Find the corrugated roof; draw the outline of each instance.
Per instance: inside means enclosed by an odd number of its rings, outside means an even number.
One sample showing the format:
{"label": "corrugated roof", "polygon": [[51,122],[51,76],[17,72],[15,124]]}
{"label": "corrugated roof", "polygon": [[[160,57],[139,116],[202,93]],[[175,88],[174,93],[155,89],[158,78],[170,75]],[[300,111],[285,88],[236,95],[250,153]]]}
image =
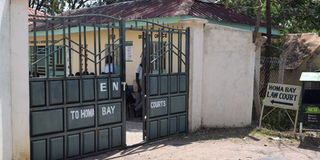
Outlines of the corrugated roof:
{"label": "corrugated roof", "polygon": [[[39,11],[36,12],[33,8],[29,8],[28,11],[28,15],[35,15],[44,16],[45,14],[43,12]],[[36,17],[36,19],[45,19],[41,17],[40,17]],[[33,23],[34,22],[29,21],[28,24],[29,25]],[[35,18],[30,16],[29,16],[29,18]]]}
{"label": "corrugated roof", "polygon": [[205,3],[203,2],[195,1],[191,7],[190,11],[189,11],[188,15],[208,19],[225,22],[235,23],[240,24],[244,24],[248,25],[253,26],[255,25],[256,21],[255,19],[247,15],[241,14],[231,9],[225,7],[224,5],[220,4]]}
{"label": "corrugated roof", "polygon": [[235,12],[234,10],[226,8],[224,5],[218,4],[201,2],[196,0],[144,0],[140,1],[130,1],[118,3],[114,3],[114,4],[96,7],[85,8],[69,11],[62,13],[62,15],[70,15],[93,14],[102,14],[114,17],[120,17],[126,19],[143,19],[163,17],[180,16],[193,16],[201,18],[223,22],[242,24],[254,26],[256,22],[255,19],[249,16]]}
{"label": "corrugated roof", "polygon": [[286,59],[286,69],[291,70],[292,70],[296,69],[302,65],[305,60],[309,59],[312,55],[316,54],[320,54],[320,37],[315,33],[305,33],[301,34],[290,34],[288,35],[284,46],[284,50],[282,56],[288,57]]}

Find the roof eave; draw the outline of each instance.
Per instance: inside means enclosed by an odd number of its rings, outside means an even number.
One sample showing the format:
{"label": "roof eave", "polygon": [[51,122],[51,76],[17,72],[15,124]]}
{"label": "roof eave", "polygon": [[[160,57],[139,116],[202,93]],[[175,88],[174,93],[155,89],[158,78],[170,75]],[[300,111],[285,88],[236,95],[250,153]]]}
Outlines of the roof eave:
{"label": "roof eave", "polygon": [[[208,20],[209,24],[216,24],[231,27],[246,30],[250,31],[254,31],[255,27],[256,26],[249,26],[251,25],[233,23],[220,21],[209,19],[205,19],[207,18],[193,16],[187,15],[179,15],[181,16],[164,17],[150,18],[145,20],[152,20],[157,22],[166,24],[173,23],[178,23],[181,21],[179,20],[184,20],[193,18],[197,18],[201,19]],[[267,31],[266,27],[260,26],[259,29],[259,33],[266,34],[267,32]],[[272,30],[272,34],[275,35],[281,35],[281,34],[280,30],[273,28]]]}

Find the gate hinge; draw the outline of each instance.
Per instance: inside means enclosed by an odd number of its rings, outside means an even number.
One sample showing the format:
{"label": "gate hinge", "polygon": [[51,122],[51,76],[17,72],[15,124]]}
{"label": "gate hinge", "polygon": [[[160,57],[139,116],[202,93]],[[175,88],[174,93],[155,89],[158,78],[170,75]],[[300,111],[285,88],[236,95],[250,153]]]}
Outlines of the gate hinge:
{"label": "gate hinge", "polygon": [[121,82],[123,89],[123,91],[126,91],[126,82]]}

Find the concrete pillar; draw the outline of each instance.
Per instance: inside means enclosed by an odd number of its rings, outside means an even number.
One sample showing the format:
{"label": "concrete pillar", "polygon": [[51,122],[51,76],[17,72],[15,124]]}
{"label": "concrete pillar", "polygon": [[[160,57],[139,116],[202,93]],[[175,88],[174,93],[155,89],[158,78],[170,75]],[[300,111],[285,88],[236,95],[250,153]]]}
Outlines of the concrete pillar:
{"label": "concrete pillar", "polygon": [[0,40],[1,38],[0,48],[0,91],[0,160],[20,159],[22,160],[30,158],[29,118],[29,98],[28,75],[28,43],[27,4],[28,0],[0,0]]}
{"label": "concrete pillar", "polygon": [[204,26],[209,22],[206,20],[195,18],[193,19],[182,20],[181,23],[183,23],[185,27],[190,27],[190,70],[189,93],[189,116],[188,114],[189,122],[188,120],[189,128],[189,132],[193,132],[200,128],[202,124],[202,91],[203,65],[204,43]]}
{"label": "concrete pillar", "polygon": [[12,113],[12,138],[13,159],[19,160],[28,159],[30,158],[30,149],[29,120],[29,67],[28,62],[29,58],[28,45],[28,4],[28,0],[11,0],[11,61],[11,83]]}
{"label": "concrete pillar", "polygon": [[10,160],[12,153],[12,139],[11,118],[11,79],[10,61],[11,57],[10,50],[10,38],[11,40],[10,31],[10,0],[1,0],[0,3],[0,40],[1,38],[0,47],[0,104],[0,160]]}

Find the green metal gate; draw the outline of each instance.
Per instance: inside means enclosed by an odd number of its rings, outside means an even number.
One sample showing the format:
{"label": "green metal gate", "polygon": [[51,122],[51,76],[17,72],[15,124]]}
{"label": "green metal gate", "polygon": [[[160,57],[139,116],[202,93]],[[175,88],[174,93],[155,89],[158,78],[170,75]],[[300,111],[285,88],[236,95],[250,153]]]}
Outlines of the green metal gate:
{"label": "green metal gate", "polygon": [[187,132],[188,130],[188,117],[189,67],[189,28],[174,28],[147,21],[137,21],[138,24],[144,23],[146,27],[142,29],[143,45],[143,61],[143,70],[144,76],[143,80],[144,110],[144,139],[147,141],[158,139],[172,135]]}
{"label": "green metal gate", "polygon": [[[63,76],[64,74],[64,65],[65,60],[64,59],[65,57],[64,48],[60,46],[54,46],[54,48],[49,48],[48,51],[50,54],[51,50],[53,52],[49,59],[49,72],[51,75],[49,76]],[[29,55],[30,59],[29,72],[32,73],[38,73],[40,77],[41,76],[45,76],[46,70],[46,66],[45,61],[37,62],[36,61],[35,56],[37,59],[41,59],[45,57],[46,56],[45,53],[46,47],[44,44],[43,46],[39,46],[33,47],[34,46],[29,47]],[[36,68],[31,66],[33,66],[32,63],[37,63]],[[35,55],[33,55],[33,53],[38,53]],[[53,71],[51,70],[55,69],[55,71]],[[36,51],[33,50],[36,49]],[[53,59],[54,57],[54,61]]]}
{"label": "green metal gate", "polygon": [[188,126],[189,62],[189,28],[174,28],[147,21],[139,20],[130,21],[127,25],[125,21],[104,15],[94,14],[72,16],[45,16],[29,15],[31,24],[29,23],[30,51],[30,121],[31,159],[76,159],[112,150],[126,147],[125,104],[124,84],[125,80],[125,30],[141,31],[142,47],[142,63],[144,75],[142,81],[144,132],[144,140],[149,141],[180,133],[188,132]]}
{"label": "green metal gate", "polygon": [[[125,82],[125,51],[124,47],[125,37],[125,31],[124,22],[118,19],[102,15],[85,15],[64,17],[66,16],[56,17],[30,15],[29,35],[33,40],[29,42],[31,50],[30,67],[30,119],[31,159],[77,159],[81,157],[125,147],[125,96],[123,89],[122,82]],[[57,64],[63,64],[63,69],[57,70]],[[64,56],[59,58],[56,57],[58,52],[62,52]],[[39,66],[44,67],[40,75],[39,71]]]}

